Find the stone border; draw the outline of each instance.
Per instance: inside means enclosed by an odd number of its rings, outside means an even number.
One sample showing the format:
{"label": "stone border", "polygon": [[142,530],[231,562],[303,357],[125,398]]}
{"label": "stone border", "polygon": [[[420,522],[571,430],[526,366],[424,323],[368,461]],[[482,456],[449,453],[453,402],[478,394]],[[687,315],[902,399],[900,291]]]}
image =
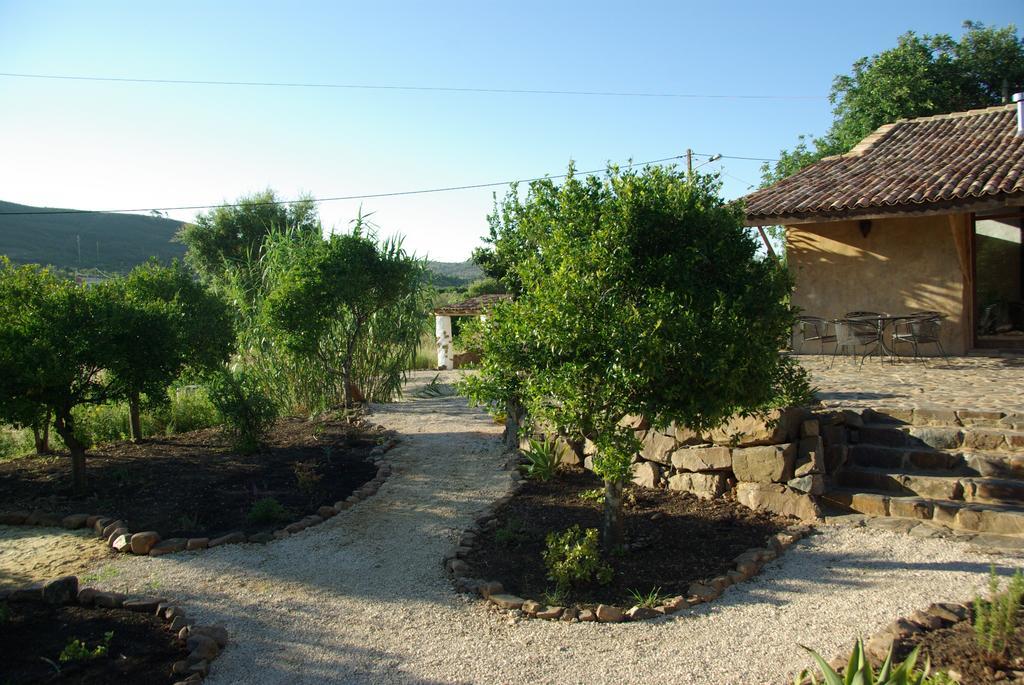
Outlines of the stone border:
{"label": "stone border", "polygon": [[171,675],[183,676],[175,685],[201,682],[209,673],[211,663],[228,644],[228,632],[223,625],[201,625],[190,622],[182,608],[162,598],[132,597],[119,593],[102,591],[89,587],[80,588],[78,576],[70,575],[10,590],[0,591],[0,599],[9,602],[41,602],[53,605],[73,605],[123,610],[140,613],[152,613],[162,619],[176,635],[174,639],[188,648],[190,654],[184,659],[173,663]]}
{"label": "stone border", "polygon": [[266,543],[276,539],[283,539],[322,522],[375,495],[392,471],[391,464],[380,457],[397,445],[399,441],[393,437],[372,449],[366,460],[377,467],[376,475],[346,498],[333,504],[319,507],[316,512],[271,533],[259,533],[248,535],[240,531],[231,532],[213,539],[207,537],[162,539],[157,531],[131,532],[123,520],[103,515],[73,514],[66,516],[42,512],[0,512],[0,524],[58,527],[70,529],[92,528],[115,552],[154,556],[212,548],[228,544],[251,543]]}
{"label": "stone border", "polygon": [[575,607],[548,606],[538,601],[505,593],[502,582],[469,578],[470,567],[463,557],[468,555],[480,532],[497,527],[497,511],[514,497],[525,481],[516,469],[520,457],[514,454],[505,465],[505,470],[510,470],[511,484],[510,491],[496,500],[463,531],[455,548],[444,556],[443,564],[457,592],[479,596],[501,609],[520,612],[521,617],[572,622],[592,622],[613,623],[659,618],[716,599],[730,586],[751,579],[768,563],[778,558],[781,553],[799,540],[813,532],[813,527],[805,524],[795,524],[772,536],[764,548],[751,548],[734,558],[735,568],[724,574],[703,582],[689,585],[687,596],[677,596],[656,607],[651,608],[635,605],[627,609],[613,605],[600,604],[594,609],[579,609]]}

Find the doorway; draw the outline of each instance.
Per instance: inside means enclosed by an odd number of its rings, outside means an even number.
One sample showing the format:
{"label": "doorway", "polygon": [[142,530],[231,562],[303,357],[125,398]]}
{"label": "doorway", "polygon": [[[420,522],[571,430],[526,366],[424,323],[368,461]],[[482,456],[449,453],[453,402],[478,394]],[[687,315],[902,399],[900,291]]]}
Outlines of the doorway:
{"label": "doorway", "polygon": [[1024,229],[1024,210],[1004,211],[975,215],[973,236],[974,246],[974,297],[975,345],[982,348],[1024,348]]}

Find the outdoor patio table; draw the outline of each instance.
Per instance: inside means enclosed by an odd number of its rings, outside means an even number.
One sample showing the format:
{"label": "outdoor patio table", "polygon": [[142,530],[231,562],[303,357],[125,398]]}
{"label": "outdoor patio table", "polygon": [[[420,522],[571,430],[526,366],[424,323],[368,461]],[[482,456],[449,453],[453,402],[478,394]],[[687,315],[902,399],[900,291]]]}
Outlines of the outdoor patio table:
{"label": "outdoor patio table", "polygon": [[894,347],[890,348],[886,343],[885,338],[885,331],[889,328],[895,328],[896,324],[902,321],[914,319],[916,315],[910,314],[900,314],[892,315],[884,313],[880,313],[876,315],[847,317],[853,321],[861,321],[871,323],[875,325],[878,331],[880,348],[884,356],[888,356],[892,362],[899,356]]}

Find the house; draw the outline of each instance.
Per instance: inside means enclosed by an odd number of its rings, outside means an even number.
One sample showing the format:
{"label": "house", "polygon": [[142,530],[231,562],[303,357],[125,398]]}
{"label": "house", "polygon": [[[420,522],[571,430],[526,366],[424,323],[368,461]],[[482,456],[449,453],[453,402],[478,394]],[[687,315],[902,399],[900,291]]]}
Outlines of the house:
{"label": "house", "polygon": [[796,174],[744,197],[747,226],[785,225],[787,261],[795,280],[794,304],[805,314],[834,320],[848,312],[864,310],[894,314],[925,310],[943,313],[942,340],[947,353],[961,354],[978,347],[1024,347],[1024,296],[1022,232],[1024,213],[1024,136],[1020,96],[1014,96],[1019,104],[905,120],[882,126],[846,154],[822,159]]}

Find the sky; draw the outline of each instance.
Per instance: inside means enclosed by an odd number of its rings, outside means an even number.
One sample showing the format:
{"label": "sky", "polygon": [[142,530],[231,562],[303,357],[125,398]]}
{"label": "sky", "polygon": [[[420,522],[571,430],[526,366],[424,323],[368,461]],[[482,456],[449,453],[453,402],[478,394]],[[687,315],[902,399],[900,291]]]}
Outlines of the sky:
{"label": "sky", "polygon": [[[484,2],[260,2],[61,2],[0,0],[0,72],[113,78],[321,83],[390,86],[692,94],[730,97],[649,97],[128,83],[0,77],[0,200],[39,206],[102,210],[212,205],[270,187],[282,198],[351,196],[508,181],[563,173],[571,159],[579,170],[679,156],[692,148],[695,166],[717,153],[725,157],[700,169],[721,172],[725,198],[739,197],[759,182],[761,162],[730,157],[773,158],[803,133],[821,134],[832,120],[828,94],[833,76],[848,72],[854,60],[892,47],[902,32],[961,34],[965,18],[999,26],[1024,21],[1024,0],[809,2]],[[481,241],[498,187],[419,195],[321,203],[324,228],[345,231],[358,212],[367,213],[383,235],[403,234],[407,249],[440,261],[463,261]],[[183,222],[195,218],[194,210],[168,213]]]}

